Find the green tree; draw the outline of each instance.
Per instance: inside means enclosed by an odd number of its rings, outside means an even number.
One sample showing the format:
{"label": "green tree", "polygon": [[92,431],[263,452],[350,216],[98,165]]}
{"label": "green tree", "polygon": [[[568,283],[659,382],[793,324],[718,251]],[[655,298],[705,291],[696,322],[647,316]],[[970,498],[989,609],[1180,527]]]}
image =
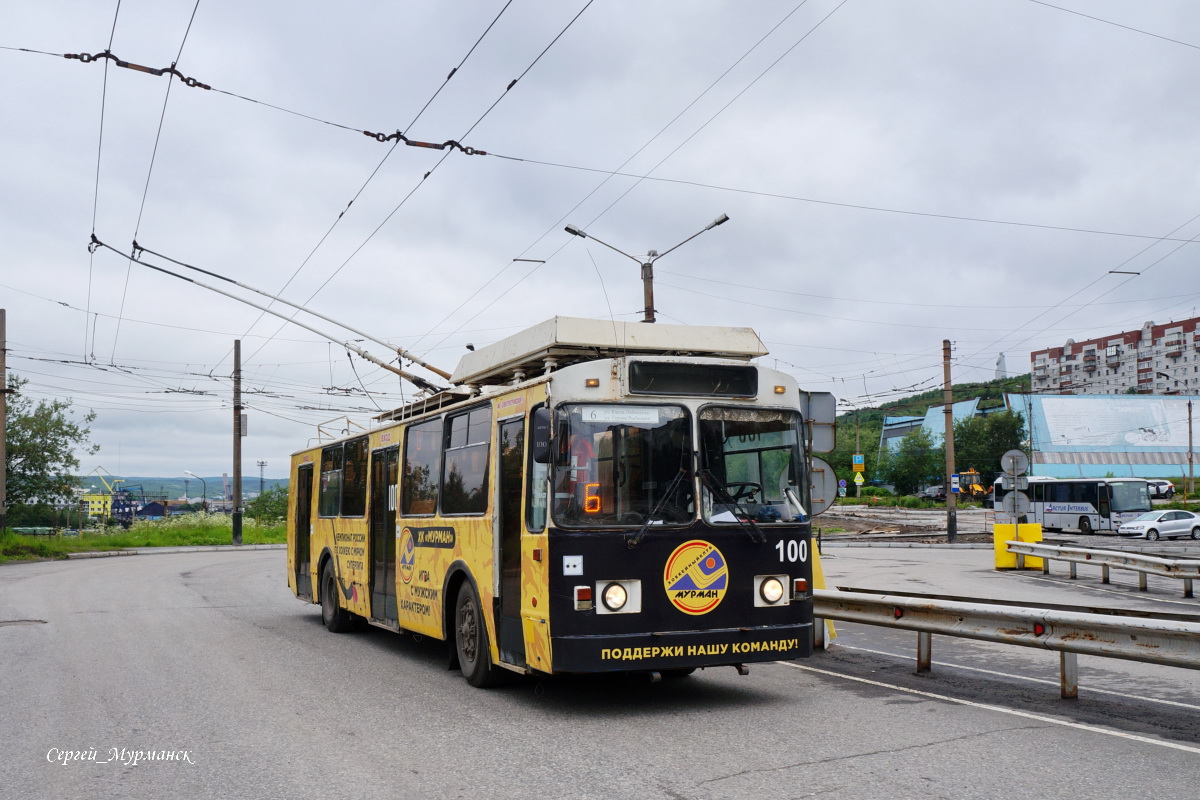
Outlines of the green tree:
{"label": "green tree", "polygon": [[1000,459],[1005,452],[1020,448],[1025,437],[1023,417],[1019,411],[1006,411],[964,419],[955,424],[954,432],[956,469],[960,472],[973,468],[980,473],[985,486],[1000,470]]}
{"label": "green tree", "polygon": [[[79,420],[73,415],[71,400],[34,401],[20,393],[27,381],[10,374],[8,408],[5,434],[6,440],[7,499],[11,506],[51,503],[69,498],[79,479],[72,474],[79,468],[78,450],[93,455],[100,448],[90,443],[90,425],[96,418],[95,411],[89,411]],[[4,520],[4,509],[0,509],[0,520]]]}
{"label": "green tree", "polygon": [[898,494],[909,494],[918,490],[923,483],[938,480],[943,472],[944,460],[944,447],[935,444],[930,434],[921,426],[907,433],[902,439],[896,451],[888,454],[880,468],[881,474],[886,481],[894,485]]}
{"label": "green tree", "polygon": [[[831,465],[838,478],[853,482],[854,473],[852,469],[852,456],[856,451],[855,411],[841,416],[837,420],[835,451],[825,454],[815,454]],[[858,437],[865,464],[864,478],[869,481],[881,477],[878,473],[879,467],[877,460],[882,424],[879,420],[868,420],[864,417],[859,426]],[[853,495],[853,486],[849,492]]]}
{"label": "green tree", "polygon": [[282,485],[276,485],[264,491],[245,506],[245,513],[248,517],[265,522],[282,520],[286,518],[288,503],[288,488]]}

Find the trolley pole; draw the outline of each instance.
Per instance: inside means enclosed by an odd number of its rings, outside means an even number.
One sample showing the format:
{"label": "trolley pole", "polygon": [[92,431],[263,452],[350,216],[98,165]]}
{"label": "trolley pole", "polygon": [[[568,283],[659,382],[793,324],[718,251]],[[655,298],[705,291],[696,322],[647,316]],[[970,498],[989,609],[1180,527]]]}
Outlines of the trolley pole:
{"label": "trolley pole", "polygon": [[951,477],[954,473],[954,441],[953,398],[951,376],[951,344],[948,339],[943,341],[944,391],[945,447],[945,477],[944,486],[946,497],[948,542],[952,543],[956,542],[956,507],[957,496],[951,489]]}
{"label": "trolley pole", "polygon": [[233,477],[232,544],[239,545],[243,544],[242,529],[242,482],[241,467],[242,455],[241,451],[242,425],[240,340],[234,341],[233,401]]}

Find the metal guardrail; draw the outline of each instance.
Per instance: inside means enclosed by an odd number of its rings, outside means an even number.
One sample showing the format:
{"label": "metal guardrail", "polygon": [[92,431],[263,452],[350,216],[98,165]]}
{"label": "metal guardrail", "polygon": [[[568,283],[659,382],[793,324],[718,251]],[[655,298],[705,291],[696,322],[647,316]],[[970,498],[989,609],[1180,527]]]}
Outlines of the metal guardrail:
{"label": "metal guardrail", "polygon": [[932,671],[932,633],[1055,651],[1060,652],[1060,693],[1063,698],[1078,697],[1078,653],[1200,670],[1200,617],[1163,619],[1140,616],[1124,616],[1117,610],[1094,613],[1056,608],[1025,607],[984,601],[945,600],[938,597],[868,593],[850,590],[818,590],[814,592],[814,643],[817,649],[824,649],[825,618],[914,631],[918,633],[917,652],[917,673]]}
{"label": "metal guardrail", "polygon": [[1077,578],[1077,564],[1089,564],[1101,567],[1102,583],[1110,583],[1110,569],[1115,568],[1139,572],[1139,590],[1147,591],[1147,578],[1149,574],[1183,580],[1183,598],[1194,598],[1193,581],[1200,576],[1200,560],[1190,559],[1172,559],[1117,551],[1014,541],[1008,541],[1007,545],[1008,551],[1017,555],[1018,568],[1023,568],[1026,555],[1043,559],[1043,574],[1050,574],[1050,560],[1058,560],[1070,563],[1070,578]]}

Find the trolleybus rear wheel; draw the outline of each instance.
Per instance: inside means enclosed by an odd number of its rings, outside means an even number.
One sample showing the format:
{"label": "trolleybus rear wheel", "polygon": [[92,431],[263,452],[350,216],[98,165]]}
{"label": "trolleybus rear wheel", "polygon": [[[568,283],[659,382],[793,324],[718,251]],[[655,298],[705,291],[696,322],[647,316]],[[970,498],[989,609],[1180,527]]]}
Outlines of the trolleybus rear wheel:
{"label": "trolleybus rear wheel", "polygon": [[341,607],[338,597],[338,586],[331,560],[323,567],[320,588],[320,600],[323,623],[330,632],[339,633],[350,631],[353,627],[353,617],[349,611]]}
{"label": "trolleybus rear wheel", "polygon": [[481,688],[497,685],[503,676],[502,670],[492,665],[490,659],[490,648],[486,626],[482,617],[480,604],[476,593],[469,581],[465,581],[460,587],[455,607],[454,623],[455,644],[459,665],[464,676],[470,685]]}

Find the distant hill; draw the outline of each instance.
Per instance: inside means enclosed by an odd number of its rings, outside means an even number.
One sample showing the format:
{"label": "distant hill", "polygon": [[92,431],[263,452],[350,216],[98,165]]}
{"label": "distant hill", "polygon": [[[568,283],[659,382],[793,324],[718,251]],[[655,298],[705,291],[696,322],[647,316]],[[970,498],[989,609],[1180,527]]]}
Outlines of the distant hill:
{"label": "distant hill", "polygon": [[[875,407],[845,412],[839,418],[852,418],[857,412],[861,424],[875,423],[880,424],[885,416],[923,416],[930,407],[943,405],[943,390],[939,388],[885,403]],[[1029,374],[983,382],[952,384],[953,397],[956,402],[980,397],[980,409],[1004,406],[1003,395],[1007,393],[1027,393],[1031,391],[1031,381]]]}
{"label": "distant hill", "polygon": [[[202,485],[206,489],[208,498],[219,499],[223,494],[223,479],[219,475],[214,477],[203,476],[206,487],[198,479],[185,477],[168,477],[117,476],[122,481],[118,487],[132,489],[135,493],[144,494],[147,499],[164,497],[172,500],[181,498],[185,491],[185,480],[187,494],[193,498],[199,498],[202,493]],[[244,499],[255,496],[259,493],[259,477],[243,474],[242,489]],[[104,483],[95,475],[82,477],[82,484],[85,489],[93,487],[100,492],[105,491]],[[270,489],[278,485],[287,486],[289,480],[265,478],[263,482],[263,489]],[[106,476],[111,485],[114,481]]]}

